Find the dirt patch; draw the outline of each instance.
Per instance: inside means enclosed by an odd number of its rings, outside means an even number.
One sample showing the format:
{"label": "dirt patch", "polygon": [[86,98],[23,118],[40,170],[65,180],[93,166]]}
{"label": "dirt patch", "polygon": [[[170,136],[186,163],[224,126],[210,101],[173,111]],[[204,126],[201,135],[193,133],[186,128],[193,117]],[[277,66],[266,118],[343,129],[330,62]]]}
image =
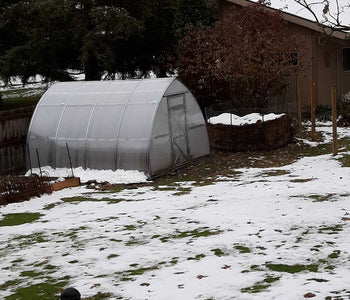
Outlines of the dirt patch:
{"label": "dirt patch", "polygon": [[219,124],[213,125],[208,123],[208,130],[211,148],[217,150],[234,152],[245,151],[252,151],[277,149],[285,146],[290,142],[294,135],[294,133],[291,118],[285,115],[277,119],[259,123],[241,126],[234,126]]}

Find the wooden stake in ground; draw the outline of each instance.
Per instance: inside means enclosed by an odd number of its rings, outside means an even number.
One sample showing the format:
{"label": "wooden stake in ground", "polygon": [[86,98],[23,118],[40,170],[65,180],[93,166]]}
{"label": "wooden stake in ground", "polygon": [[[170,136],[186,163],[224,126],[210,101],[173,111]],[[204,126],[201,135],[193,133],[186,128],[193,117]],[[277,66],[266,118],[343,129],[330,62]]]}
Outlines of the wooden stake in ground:
{"label": "wooden stake in ground", "polygon": [[333,132],[333,155],[337,155],[338,153],[337,133],[337,118],[336,99],[336,86],[334,85],[332,85],[331,95],[332,103],[332,114]]}
{"label": "wooden stake in ground", "polygon": [[315,82],[316,81],[312,80],[311,91],[311,140],[314,141],[315,139],[315,132],[316,134],[315,125]]}
{"label": "wooden stake in ground", "polygon": [[300,89],[300,79],[299,75],[296,75],[296,87],[297,101],[297,105],[298,121],[298,125],[300,130],[302,123],[301,125],[302,119],[301,110],[301,106]]}

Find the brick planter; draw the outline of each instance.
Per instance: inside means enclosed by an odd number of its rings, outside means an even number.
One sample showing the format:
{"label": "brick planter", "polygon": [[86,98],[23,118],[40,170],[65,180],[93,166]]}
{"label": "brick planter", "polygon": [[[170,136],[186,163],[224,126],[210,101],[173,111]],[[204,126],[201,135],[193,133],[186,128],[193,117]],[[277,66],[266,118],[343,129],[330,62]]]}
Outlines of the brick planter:
{"label": "brick planter", "polygon": [[219,124],[213,125],[208,123],[208,130],[211,148],[217,150],[234,152],[264,150],[276,149],[287,145],[291,140],[294,134],[291,119],[290,117],[284,115],[277,119],[248,125],[238,126],[234,126]]}

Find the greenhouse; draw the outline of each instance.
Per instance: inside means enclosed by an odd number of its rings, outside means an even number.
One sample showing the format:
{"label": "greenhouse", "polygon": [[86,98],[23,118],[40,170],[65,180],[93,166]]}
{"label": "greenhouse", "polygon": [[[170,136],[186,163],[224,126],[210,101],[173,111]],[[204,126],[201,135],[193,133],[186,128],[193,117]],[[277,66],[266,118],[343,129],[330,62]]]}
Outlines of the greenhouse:
{"label": "greenhouse", "polygon": [[50,87],[40,100],[34,112],[30,125],[27,138],[28,154],[27,167],[50,166],[54,168],[70,167],[70,160],[73,167],[80,167],[94,169],[111,169],[138,170],[146,173],[150,178],[183,165],[198,157],[208,155],[210,151],[205,121],[198,104],[191,93],[181,82],[174,78],[162,78],[158,79],[128,80],[85,82],[61,82]]}

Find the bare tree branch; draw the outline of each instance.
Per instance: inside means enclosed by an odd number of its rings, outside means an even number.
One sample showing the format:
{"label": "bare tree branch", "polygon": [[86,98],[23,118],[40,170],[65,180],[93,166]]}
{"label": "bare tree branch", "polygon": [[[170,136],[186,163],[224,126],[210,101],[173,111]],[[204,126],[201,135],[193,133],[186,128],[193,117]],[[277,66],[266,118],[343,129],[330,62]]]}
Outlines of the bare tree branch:
{"label": "bare tree branch", "polygon": [[[346,31],[350,31],[350,24],[344,24],[341,17],[346,14],[346,9],[350,9],[350,1],[338,0],[320,0],[316,1],[304,0],[293,0],[298,4],[312,14],[313,17],[316,23],[318,23],[322,28],[326,28],[330,29],[332,33],[339,31],[343,32]],[[322,20],[316,9],[317,6],[323,6],[322,13]]]}

